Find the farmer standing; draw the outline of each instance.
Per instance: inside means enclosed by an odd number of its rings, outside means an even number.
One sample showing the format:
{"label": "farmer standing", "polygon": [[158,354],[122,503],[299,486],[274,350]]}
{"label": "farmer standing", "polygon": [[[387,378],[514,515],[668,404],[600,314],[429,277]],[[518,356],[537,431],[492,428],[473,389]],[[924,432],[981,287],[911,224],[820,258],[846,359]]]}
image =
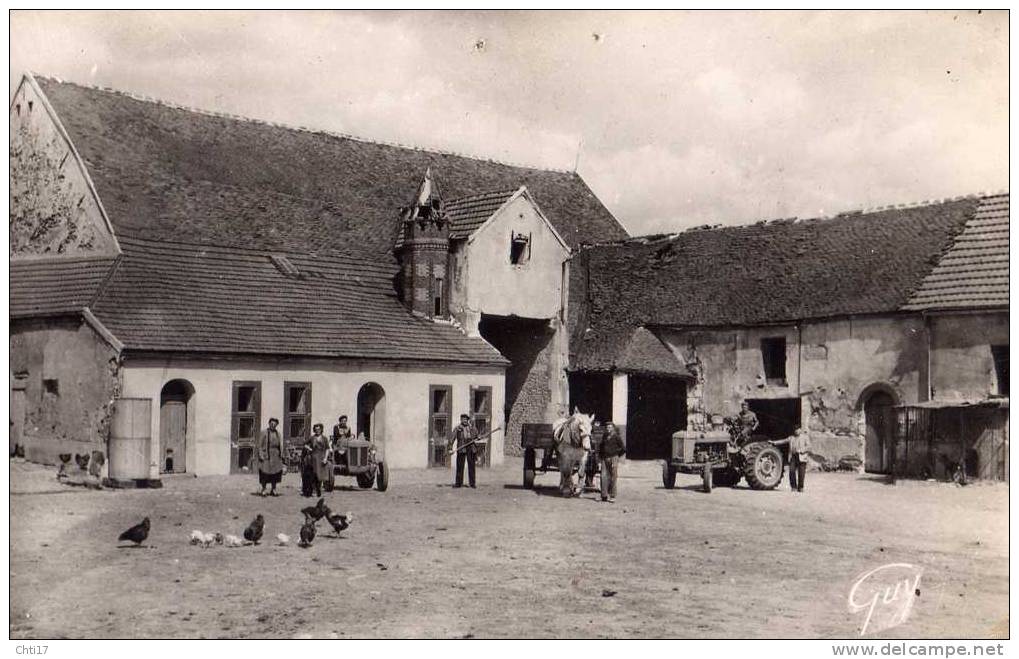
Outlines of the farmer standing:
{"label": "farmer standing", "polygon": [[475,463],[477,452],[477,443],[473,443],[479,436],[477,431],[470,422],[469,414],[460,414],[460,425],[454,430],[453,441],[457,454],[455,466],[455,482],[454,487],[459,488],[463,486],[463,474],[464,464],[466,461],[470,488],[476,488],[476,467]]}
{"label": "farmer standing", "polygon": [[789,450],[789,477],[791,490],[802,492],[804,487],[804,482],[808,456],[811,446],[809,432],[801,426],[790,439]]}
{"label": "farmer standing", "polygon": [[619,459],[625,452],[625,447],[617,427],[611,422],[607,422],[603,439],[599,448],[599,453],[601,472],[600,480],[602,501],[615,502],[617,488]]}

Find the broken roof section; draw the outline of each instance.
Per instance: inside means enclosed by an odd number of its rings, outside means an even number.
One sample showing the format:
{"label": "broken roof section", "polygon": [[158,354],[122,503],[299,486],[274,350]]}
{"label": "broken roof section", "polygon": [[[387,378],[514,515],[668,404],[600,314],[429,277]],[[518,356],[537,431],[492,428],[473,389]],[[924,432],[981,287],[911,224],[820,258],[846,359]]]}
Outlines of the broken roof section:
{"label": "broken roof section", "polygon": [[463,197],[485,190],[507,190],[526,185],[563,239],[573,246],[590,241],[625,238],[627,234],[576,173],[515,166],[465,156],[392,145],[178,107],[121,93],[41,78],[36,79],[82,157],[118,236],[155,240],[181,240],[198,243],[280,251],[359,251],[378,256],[392,251],[409,191],[416,189],[428,168],[448,199]]}
{"label": "broken roof section", "polygon": [[635,326],[698,327],[753,326],[854,315],[898,312],[903,309],[939,260],[951,256],[949,248],[971,220],[977,221],[998,197],[982,199],[973,197],[909,207],[848,214],[829,219],[766,222],[745,226],[690,230],[680,233],[585,247],[573,258],[570,298],[573,302],[574,338],[571,344],[573,368],[606,370],[623,355]]}
{"label": "broken roof section", "polygon": [[620,354],[613,364],[614,370],[632,373],[692,377],[692,375],[684,363],[683,364],[656,334],[644,327],[638,327],[633,331]]}

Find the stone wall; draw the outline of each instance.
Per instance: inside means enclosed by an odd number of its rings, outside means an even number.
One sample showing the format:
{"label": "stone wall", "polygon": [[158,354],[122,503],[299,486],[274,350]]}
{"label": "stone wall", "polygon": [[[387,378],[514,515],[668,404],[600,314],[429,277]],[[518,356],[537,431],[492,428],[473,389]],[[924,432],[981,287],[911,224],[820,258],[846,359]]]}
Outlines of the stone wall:
{"label": "stone wall", "polygon": [[121,360],[119,354],[86,324],[74,318],[14,322],[11,327],[10,347],[11,373],[24,384],[25,412],[21,439],[27,459],[54,465],[60,453],[83,453],[95,450],[106,451],[112,401],[119,395],[121,386]]}
{"label": "stone wall", "polygon": [[71,255],[116,253],[116,243],[90,185],[83,165],[47,110],[43,99],[31,83],[23,81],[10,105],[10,255],[60,254]]}

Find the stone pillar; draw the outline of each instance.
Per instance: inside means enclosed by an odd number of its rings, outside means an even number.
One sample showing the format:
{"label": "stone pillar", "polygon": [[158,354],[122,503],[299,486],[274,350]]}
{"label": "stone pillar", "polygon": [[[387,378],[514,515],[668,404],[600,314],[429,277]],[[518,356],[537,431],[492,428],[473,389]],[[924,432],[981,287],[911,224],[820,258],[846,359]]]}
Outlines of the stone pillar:
{"label": "stone pillar", "polygon": [[627,424],[628,410],[628,373],[613,373],[612,392],[612,421],[618,426],[624,426]]}

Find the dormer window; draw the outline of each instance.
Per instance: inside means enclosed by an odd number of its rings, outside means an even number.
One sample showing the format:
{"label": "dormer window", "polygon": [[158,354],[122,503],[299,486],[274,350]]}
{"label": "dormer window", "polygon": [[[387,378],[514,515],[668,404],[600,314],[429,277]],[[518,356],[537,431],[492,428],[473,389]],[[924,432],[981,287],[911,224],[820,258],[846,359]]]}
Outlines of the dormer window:
{"label": "dormer window", "polygon": [[530,245],[531,235],[527,234],[512,232],[511,235],[510,258],[511,264],[516,265],[522,265],[528,263],[530,256]]}

